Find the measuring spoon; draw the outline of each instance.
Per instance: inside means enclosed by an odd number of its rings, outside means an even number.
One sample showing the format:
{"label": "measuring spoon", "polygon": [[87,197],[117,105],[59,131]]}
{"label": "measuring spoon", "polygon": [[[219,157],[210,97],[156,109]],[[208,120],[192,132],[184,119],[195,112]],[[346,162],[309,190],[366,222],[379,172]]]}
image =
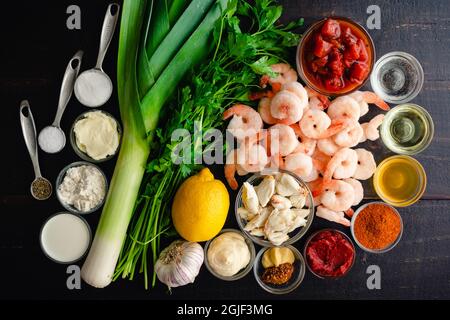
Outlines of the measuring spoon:
{"label": "measuring spoon", "polygon": [[52,186],[50,182],[46,179],[42,177],[39,165],[38,156],[38,151],[36,139],[36,129],[33,116],[30,107],[28,100],[23,100],[20,105],[20,120],[23,134],[26,145],[32,161],[35,174],[35,178],[32,183],[30,189],[33,197],[38,200],[44,200],[48,199],[51,195],[52,191]]}
{"label": "measuring spoon", "polygon": [[38,139],[39,145],[44,152],[51,153],[56,153],[62,150],[66,143],[66,138],[64,133],[60,126],[60,122],[65,109],[69,101],[73,91],[74,84],[80,68],[83,51],[78,51],[69,62],[66,68],[62,83],[57,111],[54,121],[51,125],[44,128],[40,131]]}
{"label": "measuring spoon", "polygon": [[114,3],[109,5],[105,16],[102,28],[99,50],[96,66],[92,69],[82,72],[76,81],[74,90],[76,96],[80,103],[88,107],[98,107],[106,103],[111,96],[113,89],[113,85],[109,76],[103,71],[102,66],[103,61],[108,48],[114,34],[115,27],[118,21],[120,5]]}

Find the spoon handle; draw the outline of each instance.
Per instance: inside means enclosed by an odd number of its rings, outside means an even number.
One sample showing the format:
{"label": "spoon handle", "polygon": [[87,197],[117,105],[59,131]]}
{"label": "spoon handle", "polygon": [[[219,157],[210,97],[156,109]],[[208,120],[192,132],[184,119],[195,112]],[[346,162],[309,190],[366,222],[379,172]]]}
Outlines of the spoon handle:
{"label": "spoon handle", "polygon": [[113,3],[108,6],[103,23],[100,41],[99,53],[97,58],[96,69],[102,70],[103,61],[110,43],[114,34],[115,29],[119,16],[120,5],[116,3]]}
{"label": "spoon handle", "polygon": [[75,54],[69,62],[66,69],[63,79],[61,87],[57,112],[54,121],[52,125],[60,128],[60,122],[65,109],[72,94],[76,78],[80,69],[82,56],[84,52],[80,50]]}
{"label": "spoon handle", "polygon": [[30,157],[32,161],[35,174],[36,178],[41,177],[41,173],[39,165],[38,156],[38,151],[36,137],[36,129],[34,120],[28,100],[23,100],[20,104],[20,120],[23,134],[24,138]]}

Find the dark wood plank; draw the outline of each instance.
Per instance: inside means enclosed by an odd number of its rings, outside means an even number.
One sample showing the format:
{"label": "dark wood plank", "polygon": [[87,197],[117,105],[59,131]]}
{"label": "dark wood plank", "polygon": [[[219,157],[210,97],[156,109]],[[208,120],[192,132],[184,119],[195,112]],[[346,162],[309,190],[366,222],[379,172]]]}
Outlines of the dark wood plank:
{"label": "dark wood plank", "polygon": [[[53,263],[44,256],[39,248],[38,237],[40,226],[49,215],[62,210],[55,197],[46,202],[35,202],[28,193],[33,174],[22,138],[18,120],[18,103],[23,98],[30,98],[38,129],[51,122],[55,112],[61,80],[68,59],[81,47],[85,50],[83,66],[88,67],[95,63],[101,24],[108,1],[66,0],[56,2],[47,0],[38,2],[22,1],[9,2],[10,10],[0,10],[0,32],[6,45],[0,48],[0,93],[3,109],[1,132],[3,145],[0,193],[0,211],[3,219],[0,227],[0,273],[6,275],[1,281],[0,298],[131,299],[209,299],[232,298],[297,299],[350,298],[354,299],[397,298],[450,298],[450,283],[448,273],[450,263],[448,230],[450,226],[448,216],[450,201],[422,201],[412,207],[400,209],[405,225],[404,238],[392,252],[381,255],[366,254],[358,250],[358,260],[349,276],[336,282],[321,281],[308,273],[302,286],[290,295],[277,297],[268,294],[258,287],[251,274],[237,282],[229,283],[213,278],[204,268],[195,284],[174,290],[170,297],[162,284],[149,293],[143,290],[141,281],[120,281],[103,290],[96,290],[85,285],[81,291],[67,291],[65,266]],[[435,119],[436,133],[433,143],[425,152],[417,156],[427,170],[429,183],[425,199],[450,199],[449,177],[450,151],[450,113],[446,111],[449,100],[450,78],[449,54],[450,40],[450,3],[444,0],[432,1],[383,1],[376,2],[381,7],[382,29],[369,31],[376,44],[378,56],[393,50],[404,50],[414,55],[422,62],[425,72],[425,86],[415,102],[427,108]],[[374,3],[369,0],[331,0],[325,1],[303,0],[282,0],[285,10],[282,20],[288,21],[294,18],[305,17],[305,27],[317,19],[331,15],[344,15],[365,23],[367,6]],[[59,155],[41,155],[43,173],[54,182],[60,169],[78,158],[68,145]],[[69,32],[65,27],[65,8],[72,3],[80,4],[83,16],[83,30]],[[366,277],[365,270],[369,264],[378,264],[382,270],[382,291],[369,291],[365,285]],[[73,98],[63,118],[63,127],[67,133],[76,116],[86,110]],[[104,69],[115,79],[117,40],[116,36],[105,61]],[[375,151],[378,162],[387,155],[377,142],[367,146]],[[115,94],[105,109],[118,117],[117,98]],[[313,225],[312,230],[336,225],[317,219]],[[109,177],[113,171],[114,160],[100,165]],[[95,230],[100,214],[96,213],[86,218]],[[236,227],[234,213],[230,210],[227,226]],[[295,246],[302,250],[304,243],[302,239]],[[218,169],[217,176],[223,179],[223,173]],[[374,196],[369,189],[366,196]]]}

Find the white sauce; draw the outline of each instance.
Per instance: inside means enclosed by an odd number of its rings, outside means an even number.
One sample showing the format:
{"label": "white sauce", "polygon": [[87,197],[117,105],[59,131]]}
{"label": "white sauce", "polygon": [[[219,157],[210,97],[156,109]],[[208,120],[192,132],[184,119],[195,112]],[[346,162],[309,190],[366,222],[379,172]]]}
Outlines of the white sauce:
{"label": "white sauce", "polygon": [[66,263],[77,260],[83,256],[87,250],[89,246],[91,238],[90,231],[85,222],[80,218],[72,214],[66,213],[62,213],[54,216],[47,221],[42,229],[41,236],[41,242],[44,252],[51,258],[59,262]]}

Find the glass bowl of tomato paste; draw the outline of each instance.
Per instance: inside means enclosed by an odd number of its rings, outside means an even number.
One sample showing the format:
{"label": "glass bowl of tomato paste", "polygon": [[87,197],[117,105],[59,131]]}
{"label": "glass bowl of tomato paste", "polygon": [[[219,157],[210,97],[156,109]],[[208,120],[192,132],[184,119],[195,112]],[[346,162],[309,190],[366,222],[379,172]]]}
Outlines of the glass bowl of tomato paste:
{"label": "glass bowl of tomato paste", "polygon": [[303,36],[297,48],[297,70],[301,78],[309,87],[322,94],[329,96],[337,96],[347,94],[356,90],[365,84],[369,77],[374,65],[375,59],[375,48],[372,40],[369,34],[361,25],[350,19],[342,17],[331,17],[318,21],[310,26]]}

